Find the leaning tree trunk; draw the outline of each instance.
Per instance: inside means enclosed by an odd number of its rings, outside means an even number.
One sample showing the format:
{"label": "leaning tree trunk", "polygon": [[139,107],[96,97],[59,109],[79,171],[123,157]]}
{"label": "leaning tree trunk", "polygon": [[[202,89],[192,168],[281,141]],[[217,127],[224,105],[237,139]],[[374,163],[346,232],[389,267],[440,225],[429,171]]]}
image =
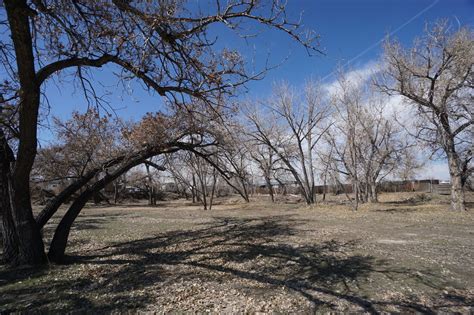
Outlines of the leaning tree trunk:
{"label": "leaning tree trunk", "polygon": [[[49,220],[57,211],[62,204],[67,200],[75,193],[80,190],[93,178],[101,171],[108,168],[113,166],[121,162],[124,158],[124,156],[120,156],[109,160],[98,167],[90,170],[82,176],[69,185],[54,198],[50,201],[47,204],[39,214],[37,215],[36,220],[39,228],[42,229]],[[114,198],[115,203],[118,201]]]}
{"label": "leaning tree trunk", "polygon": [[50,262],[60,263],[64,261],[64,255],[68,240],[70,229],[75,220],[86,203],[93,195],[95,191],[88,189],[80,195],[73,203],[69,208],[56,229],[50,247],[48,255]]}
{"label": "leaning tree trunk", "polygon": [[57,211],[62,204],[94,177],[96,172],[91,172],[80,178],[68,186],[62,191],[54,198],[50,200],[40,213],[36,216],[36,222],[41,230],[49,220]]}
{"label": "leaning tree trunk", "polygon": [[48,255],[51,262],[60,263],[64,262],[64,255],[68,240],[70,230],[75,220],[89,199],[97,192],[104,188],[108,184],[132,168],[142,163],[149,157],[158,153],[153,153],[147,152],[146,153],[137,155],[126,162],[112,173],[108,174],[88,188],[75,200],[69,208],[56,228],[50,247]]}

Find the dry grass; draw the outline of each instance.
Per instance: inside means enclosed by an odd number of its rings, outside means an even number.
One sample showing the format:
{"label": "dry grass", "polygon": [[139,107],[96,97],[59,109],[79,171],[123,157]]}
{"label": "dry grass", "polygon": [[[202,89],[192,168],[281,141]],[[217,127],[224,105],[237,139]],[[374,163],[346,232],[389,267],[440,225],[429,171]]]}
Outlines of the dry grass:
{"label": "dry grass", "polygon": [[[312,207],[294,203],[271,204],[262,197],[244,205],[238,198],[223,200],[211,211],[203,211],[197,206],[178,201],[164,202],[153,208],[139,204],[97,208],[85,208],[71,234],[69,252],[71,263],[63,266],[52,266],[39,270],[16,270],[0,269],[0,312],[28,310],[54,312],[70,311],[104,313],[120,311],[187,312],[296,312],[305,313],[313,311],[418,312],[427,313],[444,311],[467,313],[474,311],[474,212],[458,213],[450,212],[446,197],[410,194],[386,194],[381,196],[381,204],[365,205],[357,212],[351,212],[341,198],[329,196],[329,202]],[[49,237],[58,217],[47,226],[45,233]]]}

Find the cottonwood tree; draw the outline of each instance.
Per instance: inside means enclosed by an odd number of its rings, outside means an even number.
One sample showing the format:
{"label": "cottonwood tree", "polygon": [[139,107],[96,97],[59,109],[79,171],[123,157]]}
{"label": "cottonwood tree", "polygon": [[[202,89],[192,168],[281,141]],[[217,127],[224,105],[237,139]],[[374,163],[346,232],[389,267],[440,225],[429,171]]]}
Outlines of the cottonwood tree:
{"label": "cottonwood tree", "polygon": [[195,189],[199,194],[199,199],[202,203],[204,210],[210,210],[212,209],[216,186],[218,177],[217,176],[217,170],[210,165],[203,159],[196,155],[189,152],[188,157],[188,162],[193,178],[193,186],[200,188]]}
{"label": "cottonwood tree", "polygon": [[192,150],[215,146],[219,137],[213,130],[207,129],[207,124],[200,125],[195,121],[188,123],[191,119],[187,117],[182,117],[179,113],[171,116],[159,113],[155,114],[148,113],[139,123],[134,124],[123,131],[124,141],[129,149],[127,153],[104,163],[97,180],[82,185],[83,189],[79,195],[69,207],[56,228],[49,248],[48,257],[51,262],[63,262],[70,230],[75,220],[88,200],[96,193],[134,167],[147,162],[151,158],[160,155],[173,153],[182,150]]}
{"label": "cottonwood tree", "polygon": [[156,205],[157,199],[157,195],[158,187],[159,183],[156,177],[157,172],[161,172],[167,170],[162,164],[158,164],[151,158],[144,162],[145,167],[147,176],[145,177],[147,178],[146,187],[148,195],[148,205]]}
{"label": "cottonwood tree", "polygon": [[297,95],[295,91],[287,85],[283,85],[276,89],[273,96],[267,103],[268,113],[264,113],[254,110],[246,114],[251,126],[248,135],[257,143],[268,146],[278,157],[292,175],[297,183],[305,200],[309,204],[315,203],[315,165],[316,159],[315,154],[316,146],[328,128],[328,107],[321,96],[320,89],[316,83],[310,83],[306,86],[304,96]]}
{"label": "cottonwood tree", "polygon": [[38,181],[45,182],[49,181],[75,179],[83,176],[87,172],[103,163],[111,157],[124,153],[124,148],[119,144],[121,127],[124,124],[118,119],[112,119],[107,115],[101,115],[95,108],[91,108],[82,114],[76,111],[72,113],[72,117],[66,120],[62,120],[53,116],[53,128],[55,135],[55,141],[44,148],[39,150],[33,169],[32,176],[34,181]]}
{"label": "cottonwood tree", "polygon": [[165,156],[165,167],[167,172],[173,181],[176,192],[182,197],[188,199],[191,194],[192,202],[194,203],[198,201],[198,197],[197,184],[196,179],[188,168],[185,161],[185,152],[177,152]]}
{"label": "cottonwood tree", "polygon": [[468,26],[455,30],[446,20],[435,23],[431,28],[427,27],[423,36],[415,40],[412,48],[405,48],[396,40],[388,39],[385,45],[384,54],[385,70],[377,83],[380,90],[391,95],[402,95],[408,104],[415,107],[417,111],[415,136],[436,152],[441,151],[448,161],[449,170],[451,181],[451,204],[453,210],[465,210],[464,186],[473,169],[472,157],[473,137],[472,129],[474,122],[473,115],[474,109],[473,104],[474,74],[473,70],[474,60],[474,31]]}
{"label": "cottonwood tree", "polygon": [[[238,193],[246,202],[249,202],[249,186],[251,179],[249,152],[248,148],[245,144],[246,138],[243,136],[244,128],[232,118],[232,115],[219,113],[214,113],[214,117],[212,121],[218,122],[213,126],[220,136],[217,146],[210,148],[198,148],[192,151],[196,157],[200,158],[207,162],[213,169],[216,172],[215,175],[220,175],[215,179],[220,179],[234,191]],[[204,119],[210,119],[207,115]]]}
{"label": "cottonwood tree", "polygon": [[39,150],[32,172],[32,178],[34,182],[41,182],[60,181],[65,185],[65,189],[47,203],[44,209],[37,215],[36,220],[38,226],[41,230],[44,225],[56,211],[60,205],[72,196],[85,183],[97,177],[103,171],[104,165],[108,165],[114,158],[126,155],[127,148],[121,142],[120,126],[124,126],[119,119],[112,119],[107,115],[101,115],[96,109],[90,108],[85,113],[73,112],[71,119],[63,120],[53,117],[53,130],[55,131],[56,141],[48,146]]}
{"label": "cottonwood tree", "polygon": [[191,152],[177,152],[166,158],[166,167],[169,172],[177,182],[182,187],[181,191],[186,195],[187,195],[188,190],[191,194],[193,202],[200,202],[202,205],[204,210],[211,210],[212,208],[218,180],[218,174],[216,169],[210,165],[207,161]]}
{"label": "cottonwood tree", "polygon": [[4,215],[10,218],[5,222],[14,222],[4,234],[16,233],[15,254],[7,259],[13,264],[39,264],[47,262],[40,231],[33,217],[30,194],[30,173],[35,159],[37,147],[37,131],[40,105],[43,99],[41,92],[47,82],[59,73],[72,74],[88,101],[99,101],[87,69],[113,64],[120,80],[138,79],[146,88],[180,103],[186,102],[190,96],[200,98],[212,104],[215,97],[223,93],[231,93],[249,80],[260,77],[263,72],[253,74],[246,71],[243,59],[237,51],[227,49],[217,50],[214,39],[207,36],[208,29],[217,24],[223,24],[232,30],[240,30],[239,25],[245,22],[263,24],[287,34],[308,49],[313,49],[314,35],[302,35],[300,25],[287,20],[284,6],[278,1],[263,2],[257,1],[218,1],[204,14],[187,8],[187,2],[172,0],[149,3],[115,0],[111,1],[5,0],[3,4],[6,14],[2,16],[1,29],[12,36],[2,39],[0,61],[9,77],[1,84],[0,89],[6,99],[14,104],[17,125],[7,128],[17,131],[17,149],[6,163],[10,163],[10,169],[2,169],[12,173],[0,177],[11,182],[2,183],[2,187],[9,187],[11,198],[10,208],[4,208]]}
{"label": "cottonwood tree", "polygon": [[249,146],[249,153],[253,160],[256,164],[261,173],[261,174],[265,181],[265,184],[269,192],[270,196],[272,202],[275,202],[275,192],[273,187],[272,180],[274,176],[275,169],[279,159],[273,150],[266,145],[259,143],[254,143],[250,142],[246,144]]}
{"label": "cottonwood tree", "polygon": [[225,135],[216,146],[211,148],[200,148],[191,149],[186,153],[175,154],[177,158],[170,160],[169,167],[172,174],[178,181],[181,185],[190,189],[194,200],[202,201],[205,211],[208,204],[212,207],[212,201],[219,180],[221,180],[234,191],[238,193],[246,202],[249,202],[249,188],[250,174],[247,170],[249,161],[246,157],[241,145],[230,145],[221,140],[226,137]]}
{"label": "cottonwood tree", "polygon": [[366,87],[362,79],[355,82],[350,82],[345,74],[341,73],[338,79],[338,87],[331,97],[331,103],[334,109],[333,114],[334,123],[326,138],[329,144],[332,157],[327,157],[323,160],[328,162],[330,167],[348,177],[352,184],[355,197],[354,209],[357,209],[359,202],[378,202],[378,186],[381,180],[394,171],[400,162],[401,154],[409,145],[402,136],[401,129],[395,122],[395,118],[388,107],[386,100]]}
{"label": "cottonwood tree", "polygon": [[216,152],[214,158],[218,164],[218,168],[226,183],[238,192],[243,199],[247,202],[250,202],[249,191],[249,187],[251,179],[251,160],[248,156],[252,153],[250,148],[245,144],[248,139],[245,135],[244,128],[238,123],[227,118],[227,122],[225,124],[225,133],[223,139],[220,140],[219,148]]}
{"label": "cottonwood tree", "polygon": [[402,151],[399,162],[395,170],[395,175],[403,181],[407,181],[414,180],[419,172],[425,164],[421,161],[419,156],[418,156],[420,152],[414,147],[408,147]]}
{"label": "cottonwood tree", "polygon": [[[136,191],[131,191],[133,197],[137,191],[141,196],[146,195],[148,200],[148,205],[155,206],[157,201],[157,197],[159,186],[159,173],[167,170],[163,165],[163,162],[157,162],[155,158],[159,158],[159,156],[146,159],[143,164],[135,168],[122,176],[127,176],[127,183]],[[123,192],[127,187],[121,187]],[[114,193],[118,193],[117,192],[114,186]],[[120,179],[118,179],[113,182],[114,184]]]}

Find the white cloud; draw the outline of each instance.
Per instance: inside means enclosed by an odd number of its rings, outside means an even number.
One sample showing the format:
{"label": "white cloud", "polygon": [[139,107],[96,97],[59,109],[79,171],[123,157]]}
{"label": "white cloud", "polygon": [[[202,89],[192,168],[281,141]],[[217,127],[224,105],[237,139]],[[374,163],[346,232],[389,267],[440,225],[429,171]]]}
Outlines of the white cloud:
{"label": "white cloud", "polygon": [[[351,70],[345,73],[345,77],[348,82],[350,82],[353,87],[356,88],[360,87],[368,82],[371,78],[371,77],[380,72],[383,68],[379,61],[375,60],[371,60],[362,66],[356,69]],[[335,78],[330,82],[323,85],[323,90],[327,91],[328,95],[333,95],[337,93],[340,89],[340,85],[337,79],[337,73],[332,73],[335,74],[330,76]]]}
{"label": "white cloud", "polygon": [[[414,123],[419,118],[416,113],[416,107],[408,100],[404,97],[400,95],[395,95],[389,96],[385,94],[379,94],[385,104],[384,114],[386,118],[392,119],[395,115],[398,122],[402,124],[405,128],[413,133]],[[345,75],[347,81],[351,84],[354,89],[362,87],[365,84],[370,84],[371,78],[379,73],[383,70],[383,65],[376,60],[372,60],[358,68],[347,72]],[[448,166],[446,161],[428,161],[424,167],[418,173],[417,179],[428,179],[430,178],[442,180],[450,180]],[[337,79],[323,85],[323,90],[327,92],[329,97],[339,92],[341,87]],[[420,160],[427,157],[426,152],[420,148],[419,155]]]}
{"label": "white cloud", "polygon": [[422,177],[428,179],[430,178],[442,180],[448,180],[450,179],[448,166],[447,162],[441,161],[443,162],[437,161],[435,162],[431,162],[427,163],[423,169],[418,172],[420,174],[420,178]]}
{"label": "white cloud", "polygon": [[[409,128],[409,126],[413,125],[413,121],[416,117],[415,112],[416,108],[411,104],[402,95],[394,95],[390,96],[385,94],[378,94],[386,105],[385,109],[387,118],[392,118],[396,116],[398,121],[404,124]],[[347,72],[345,75],[346,80],[351,84],[354,89],[356,89],[371,83],[370,81],[372,78],[383,70],[384,66],[379,60],[371,60],[360,67]],[[338,79],[333,79],[332,81],[323,85],[323,91],[325,91],[329,97],[339,92],[341,88]]]}

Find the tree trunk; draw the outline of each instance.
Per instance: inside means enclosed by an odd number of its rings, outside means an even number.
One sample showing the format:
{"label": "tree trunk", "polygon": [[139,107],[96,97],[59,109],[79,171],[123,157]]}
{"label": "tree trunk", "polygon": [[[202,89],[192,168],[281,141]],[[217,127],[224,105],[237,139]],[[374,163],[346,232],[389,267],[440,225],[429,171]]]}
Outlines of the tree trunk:
{"label": "tree trunk", "polygon": [[36,220],[38,226],[41,230],[49,220],[56,212],[61,205],[76,192],[91,180],[95,176],[96,172],[91,171],[71,184],[62,191],[45,206],[41,212],[37,215]]}
{"label": "tree trunk", "polygon": [[145,162],[145,166],[147,174],[147,184],[148,188],[149,200],[148,204],[151,206],[156,205],[156,203],[154,200],[154,195],[153,182],[149,164],[146,164]]}
{"label": "tree trunk", "polygon": [[453,210],[458,211],[462,211],[466,210],[465,205],[465,199],[464,188],[462,184],[462,177],[459,175],[451,175],[451,206]]}
{"label": "tree trunk", "polygon": [[324,202],[326,199],[326,194],[327,178],[327,171],[326,169],[323,179],[323,189],[322,193],[323,191],[322,201]]}
{"label": "tree trunk", "polygon": [[119,196],[118,189],[119,181],[117,180],[115,180],[114,183],[114,204],[116,205],[118,202],[118,194]]}
{"label": "tree trunk", "polygon": [[[445,149],[448,159],[448,164],[451,181],[451,206],[452,210],[457,211],[462,211],[466,210],[465,206],[464,183],[462,175],[463,174],[460,160],[455,148],[454,141],[450,136],[448,130],[445,135],[446,142]],[[449,126],[447,122],[444,124]]]}
{"label": "tree trunk", "polygon": [[87,190],[83,193],[75,200],[61,220],[55,231],[50,247],[48,255],[50,262],[61,263],[64,261],[64,255],[66,247],[71,226],[86,203],[92,196],[95,191]]}
{"label": "tree trunk", "polygon": [[203,209],[206,210],[208,209],[207,196],[207,188],[206,184],[205,179],[203,180],[199,175],[198,177],[200,180],[201,186],[201,190],[202,194],[201,195],[202,199],[201,200],[203,205]]}
{"label": "tree trunk", "polygon": [[357,180],[353,183],[353,192],[354,190],[355,199],[354,201],[355,203],[353,207],[353,211],[357,211],[359,206],[359,184]]}
{"label": "tree trunk", "polygon": [[13,183],[10,191],[12,198],[12,217],[15,225],[19,243],[19,255],[18,263],[34,265],[46,263],[46,257],[40,231],[33,216],[31,204],[29,183],[31,171],[37,151],[37,128],[40,99],[40,87],[36,75],[29,21],[30,10],[25,0],[10,1],[4,3],[8,18],[15,52],[20,88],[19,93],[20,99],[19,104],[19,143],[17,157],[13,171]]}
{"label": "tree trunk", "polygon": [[11,265],[16,265],[18,262],[18,250],[19,244],[12,216],[11,215],[11,208],[9,203],[4,203],[3,201],[9,199],[3,199],[3,188],[2,186],[2,213],[0,214],[0,218],[2,222],[1,230],[1,234],[3,245],[3,253],[2,262]]}
{"label": "tree trunk", "polygon": [[240,194],[243,198],[245,201],[245,202],[249,203],[250,201],[249,194],[248,192],[246,180],[244,178],[240,177],[240,179],[242,187],[242,192]]}
{"label": "tree trunk", "polygon": [[[114,158],[108,161],[101,166],[97,168],[92,169],[65,188],[65,189],[49,202],[37,216],[36,221],[40,231],[44,226],[55,213],[64,202],[69,199],[72,195],[78,191],[82,192],[82,188],[93,178],[101,171],[106,168],[110,167],[117,164],[123,160],[125,156],[119,156],[121,157]],[[118,194],[118,181],[114,181],[114,203],[117,204]]]}
{"label": "tree trunk", "polygon": [[265,176],[265,180],[267,187],[268,188],[271,199],[271,202],[274,203],[275,201],[273,188],[271,183],[271,179],[267,176]]}
{"label": "tree trunk", "polygon": [[370,202],[373,203],[378,203],[378,197],[377,184],[374,182],[373,181],[370,185]]}
{"label": "tree trunk", "polygon": [[196,175],[192,174],[192,185],[191,189],[192,195],[192,202],[195,203],[198,201],[196,188],[196,181],[195,176]]}
{"label": "tree trunk", "polygon": [[94,183],[94,184],[85,190],[71,205],[56,228],[50,247],[48,255],[50,261],[57,263],[62,263],[64,260],[64,255],[71,227],[75,220],[86,203],[94,194],[104,188],[109,183],[116,179],[133,167],[138,165],[144,162],[144,160],[153,155],[150,153],[145,153],[144,155],[140,154],[129,160],[112,173],[108,174],[103,178]]}
{"label": "tree trunk", "polygon": [[2,223],[1,230],[1,235],[3,243],[3,254],[2,261],[7,264],[14,265],[17,263],[18,255],[18,247],[19,245],[15,227],[12,216],[11,209],[10,193],[11,177],[10,164],[13,159],[13,154],[4,136],[3,130],[0,127],[0,205],[0,219]]}
{"label": "tree trunk", "polygon": [[209,205],[209,210],[212,210],[213,203],[214,199],[215,191],[217,183],[216,169],[213,169],[213,182],[210,196]]}

